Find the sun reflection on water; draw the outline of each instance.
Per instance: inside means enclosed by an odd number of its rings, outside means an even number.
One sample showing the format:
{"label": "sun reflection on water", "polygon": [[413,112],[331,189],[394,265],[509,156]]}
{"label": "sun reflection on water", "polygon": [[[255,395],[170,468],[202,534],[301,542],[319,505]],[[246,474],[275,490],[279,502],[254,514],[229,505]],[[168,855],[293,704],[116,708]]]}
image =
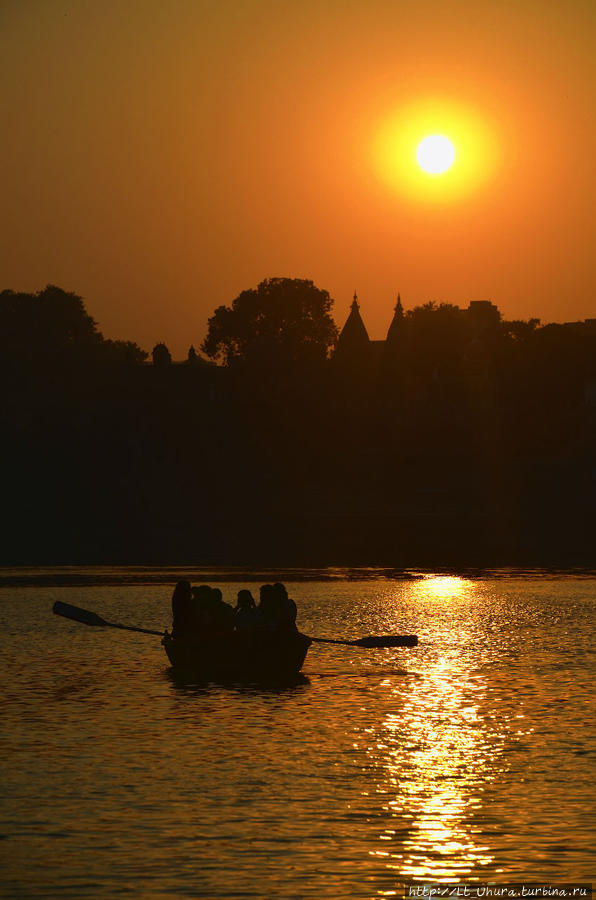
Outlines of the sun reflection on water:
{"label": "sun reflection on water", "polygon": [[429,598],[446,599],[459,599],[474,591],[474,582],[459,576],[445,575],[427,575],[418,582],[418,593]]}
{"label": "sun reflection on water", "polygon": [[[386,715],[380,726],[368,729],[363,746],[377,774],[376,794],[381,795],[385,826],[378,835],[380,846],[368,852],[400,879],[449,883],[482,879],[482,870],[500,871],[494,864],[494,856],[482,839],[483,827],[477,822],[483,806],[483,791],[488,782],[504,770],[503,740],[483,717],[481,702],[488,686],[480,674],[473,675],[462,665],[459,652],[448,645],[425,659],[423,676],[399,683],[387,678],[386,686],[393,711]],[[422,579],[412,586],[412,592],[423,603],[441,602],[451,607],[454,601],[466,603],[474,594],[474,584],[466,579],[452,576],[435,576]],[[459,628],[456,639],[464,644],[472,638]]]}

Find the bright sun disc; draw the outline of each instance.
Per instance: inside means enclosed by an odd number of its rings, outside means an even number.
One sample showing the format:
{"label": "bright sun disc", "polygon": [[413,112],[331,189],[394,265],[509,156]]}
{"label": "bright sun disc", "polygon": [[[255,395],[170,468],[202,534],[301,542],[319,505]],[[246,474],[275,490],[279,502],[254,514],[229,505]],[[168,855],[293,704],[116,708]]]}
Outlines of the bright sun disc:
{"label": "bright sun disc", "polygon": [[455,150],[452,143],[444,135],[430,135],[423,139],[418,146],[416,155],[419,166],[426,172],[430,174],[441,174],[449,169],[452,165],[455,159]]}
{"label": "bright sun disc", "polygon": [[398,193],[403,199],[416,206],[429,205],[436,207],[463,201],[473,192],[489,186],[501,165],[496,133],[482,112],[464,106],[451,99],[423,98],[380,114],[372,146],[372,161],[382,185]]}

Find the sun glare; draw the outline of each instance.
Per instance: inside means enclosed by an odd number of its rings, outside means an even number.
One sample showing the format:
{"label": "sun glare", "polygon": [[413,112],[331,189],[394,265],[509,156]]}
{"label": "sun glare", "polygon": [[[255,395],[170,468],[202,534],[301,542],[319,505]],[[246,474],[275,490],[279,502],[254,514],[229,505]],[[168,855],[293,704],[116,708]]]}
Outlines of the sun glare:
{"label": "sun glare", "polygon": [[415,203],[439,204],[456,202],[478,189],[491,178],[497,168],[497,153],[495,136],[481,114],[449,100],[434,99],[410,104],[398,111],[388,112],[379,122],[375,132],[373,147],[373,166],[384,184]]}
{"label": "sun glare", "polygon": [[428,598],[443,600],[452,600],[464,598],[473,588],[473,583],[459,576],[433,575],[431,576],[426,576],[419,585],[421,593]]}
{"label": "sun glare", "polygon": [[442,135],[429,135],[422,140],[418,146],[416,154],[417,160],[420,167],[429,174],[436,175],[445,173],[453,165],[455,158],[455,150],[450,140]]}

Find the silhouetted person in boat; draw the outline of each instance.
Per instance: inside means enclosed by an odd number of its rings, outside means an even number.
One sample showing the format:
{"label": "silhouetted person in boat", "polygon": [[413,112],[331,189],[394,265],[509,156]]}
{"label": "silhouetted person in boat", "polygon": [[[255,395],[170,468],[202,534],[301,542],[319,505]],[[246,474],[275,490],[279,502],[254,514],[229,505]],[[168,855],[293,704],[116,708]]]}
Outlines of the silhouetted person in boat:
{"label": "silhouetted person in boat", "polygon": [[232,607],[223,601],[221,590],[205,585],[192,589],[193,601],[193,609],[194,631],[196,636],[218,635],[231,632],[234,625],[234,611]]}
{"label": "silhouetted person in boat", "polygon": [[205,584],[200,586],[192,588],[192,609],[193,631],[196,636],[200,635],[209,627],[210,613],[211,588]]}
{"label": "silhouetted person in boat", "polygon": [[237,604],[235,608],[237,610],[241,609],[256,608],[256,604],[251,592],[247,589],[243,589],[238,592],[237,599]]}
{"label": "silhouetted person in boat", "polygon": [[233,631],[235,620],[234,608],[229,604],[223,601],[221,589],[215,588],[212,591],[212,608],[211,606],[213,627],[220,633],[229,633]]}
{"label": "silhouetted person in boat", "polygon": [[294,601],[290,599],[283,584],[277,583],[273,585],[263,585],[260,591],[260,603],[258,609],[263,626],[272,629],[296,629],[295,623],[297,611]]}
{"label": "silhouetted person in boat", "polygon": [[254,598],[249,590],[243,589],[238,592],[237,599],[237,604],[234,611],[235,615],[235,628],[240,629],[254,628],[258,623],[258,619],[256,606]]}
{"label": "silhouetted person in boat", "polygon": [[172,598],[172,613],[173,619],[172,632],[172,636],[176,638],[191,636],[194,627],[193,604],[193,599],[190,582],[185,580],[180,580],[176,586]]}
{"label": "silhouetted person in boat", "polygon": [[267,584],[261,586],[259,594],[260,598],[257,610],[258,621],[261,626],[266,627],[270,627],[274,622],[274,611],[275,605],[273,585]]}
{"label": "silhouetted person in boat", "polygon": [[276,582],[273,586],[273,591],[275,618],[279,627],[295,629],[296,625],[297,608],[295,602],[290,598],[284,585]]}

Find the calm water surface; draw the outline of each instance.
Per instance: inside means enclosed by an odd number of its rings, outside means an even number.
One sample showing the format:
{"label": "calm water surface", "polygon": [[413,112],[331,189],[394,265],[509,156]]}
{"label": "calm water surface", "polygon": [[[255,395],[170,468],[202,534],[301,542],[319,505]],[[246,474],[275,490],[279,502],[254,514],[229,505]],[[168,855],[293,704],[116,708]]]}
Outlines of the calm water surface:
{"label": "calm water surface", "polygon": [[[91,629],[51,615],[51,605],[58,599],[96,611],[108,619],[160,629],[169,624],[169,586],[121,572],[108,577],[88,571],[78,588],[10,578],[0,590],[1,623],[4,637],[1,754],[5,771],[0,813],[1,892],[8,897],[82,897],[331,898],[389,897],[406,881],[586,881],[596,874],[594,652],[596,578],[563,576],[393,579],[381,575],[286,582],[299,608],[299,626],[307,633],[331,637],[400,632],[418,632],[421,646],[410,650],[369,650],[313,645],[304,666],[305,682],[277,691],[256,686],[180,685],[173,680],[158,638],[107,629]],[[245,582],[219,584],[230,601]]]}

